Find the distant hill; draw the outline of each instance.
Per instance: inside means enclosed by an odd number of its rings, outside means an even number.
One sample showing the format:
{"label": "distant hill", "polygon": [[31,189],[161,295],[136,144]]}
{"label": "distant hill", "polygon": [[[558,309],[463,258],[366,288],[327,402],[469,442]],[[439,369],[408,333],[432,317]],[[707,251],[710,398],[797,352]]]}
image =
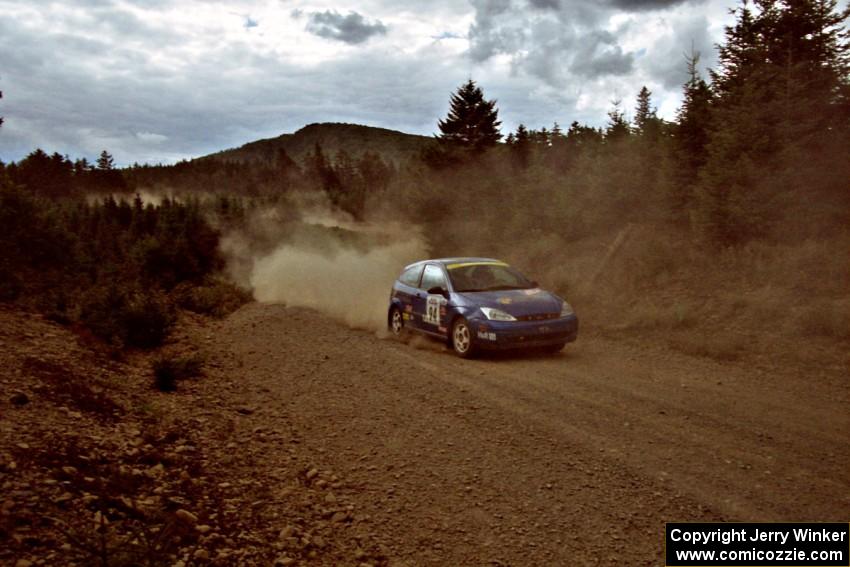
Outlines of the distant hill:
{"label": "distant hill", "polygon": [[240,147],[217,152],[198,159],[202,160],[211,159],[229,162],[273,161],[281,148],[293,159],[299,161],[319,143],[327,156],[333,157],[339,150],[344,150],[353,157],[357,157],[368,151],[376,152],[385,160],[398,164],[418,154],[433,138],[408,134],[388,129],[345,123],[315,123],[304,127],[294,133],[281,135],[275,138],[263,139],[248,143]]}

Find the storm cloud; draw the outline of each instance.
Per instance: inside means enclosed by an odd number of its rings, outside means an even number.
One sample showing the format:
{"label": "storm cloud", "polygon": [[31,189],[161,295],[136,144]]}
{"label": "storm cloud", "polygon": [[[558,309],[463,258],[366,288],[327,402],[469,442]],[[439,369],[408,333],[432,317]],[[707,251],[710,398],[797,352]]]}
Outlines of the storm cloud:
{"label": "storm cloud", "polygon": [[619,9],[630,11],[636,11],[655,10],[667,8],[690,1],[688,0],[608,0],[610,5]]}
{"label": "storm cloud", "polygon": [[548,9],[552,10],[556,10],[560,8],[560,0],[529,0],[530,5],[535,8],[543,10]]}
{"label": "storm cloud", "polygon": [[504,132],[522,123],[534,128],[577,121],[601,126],[613,98],[623,98],[625,108],[645,83],[662,115],[674,117],[685,75],[684,54],[695,48],[706,66],[714,62],[713,44],[721,39],[731,0],[676,2],[607,0],[601,4],[574,0],[411,0],[335,0],[331,9],[302,0],[279,2],[236,0],[225,4],[194,0],[57,0],[46,4],[23,0],[0,0],[0,114],[5,120],[0,130],[0,161],[19,160],[35,148],[92,159],[107,148],[119,164],[173,162],[296,130],[308,123],[330,121],[361,123],[430,136],[448,109],[449,96],[465,79],[474,78],[489,97],[497,99]]}
{"label": "storm cloud", "polygon": [[374,36],[386,34],[388,28],[379,20],[370,23],[364,16],[356,12],[351,12],[345,16],[337,12],[328,10],[323,12],[313,12],[308,15],[307,31],[323,38],[338,40],[350,44],[357,44],[362,43]]}
{"label": "storm cloud", "polygon": [[608,75],[624,75],[632,72],[634,56],[622,47],[614,33],[597,27],[604,19],[604,11],[579,0],[531,0],[529,5],[509,0],[490,1],[474,0],[475,18],[469,29],[470,46],[468,55],[475,61],[484,61],[494,56],[503,55],[509,57],[514,74],[528,73],[555,87],[563,87],[576,78],[596,78]]}

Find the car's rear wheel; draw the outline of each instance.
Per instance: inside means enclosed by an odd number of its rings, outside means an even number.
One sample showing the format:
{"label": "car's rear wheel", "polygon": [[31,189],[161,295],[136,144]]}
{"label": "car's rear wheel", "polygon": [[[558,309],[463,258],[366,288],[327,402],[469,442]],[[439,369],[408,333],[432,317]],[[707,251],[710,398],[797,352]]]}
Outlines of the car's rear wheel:
{"label": "car's rear wheel", "polygon": [[401,335],[404,329],[404,324],[403,317],[401,311],[397,307],[393,307],[390,314],[389,321],[389,327],[392,333],[397,336]]}
{"label": "car's rear wheel", "polygon": [[467,321],[463,318],[459,317],[454,322],[452,326],[451,338],[451,342],[454,352],[459,356],[463,358],[471,358],[475,353],[475,346],[472,337],[472,332]]}

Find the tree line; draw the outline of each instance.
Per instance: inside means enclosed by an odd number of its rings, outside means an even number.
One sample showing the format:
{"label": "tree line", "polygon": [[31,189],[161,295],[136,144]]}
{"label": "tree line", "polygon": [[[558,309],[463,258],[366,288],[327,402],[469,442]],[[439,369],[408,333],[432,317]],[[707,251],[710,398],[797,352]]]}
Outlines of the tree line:
{"label": "tree line", "polygon": [[[599,129],[573,122],[565,132],[556,122],[551,129],[530,130],[522,124],[502,142],[495,102],[487,99],[471,79],[452,96],[449,115],[439,123],[438,144],[425,155],[425,162],[435,170],[455,168],[461,163],[470,168],[488,152],[507,152],[516,182],[530,167],[562,177],[561,189],[583,182],[608,189],[596,196],[604,202],[627,189],[626,201],[646,213],[646,200],[662,201],[660,214],[673,223],[688,224],[696,233],[717,246],[733,246],[777,232],[791,208],[798,207],[813,232],[825,222],[834,227],[847,201],[848,157],[850,146],[850,86],[848,36],[844,27],[849,11],[838,11],[834,0],[757,0],[752,4],[744,2],[734,10],[735,23],[726,29],[725,40],[719,47],[719,64],[707,80],[698,73],[699,53],[690,53],[685,60],[688,76],[683,86],[683,102],[673,122],[658,117],[646,85],[637,93],[632,120],[628,119],[620,101],[614,103],[605,126]],[[605,179],[600,181],[592,169],[605,170]]]}
{"label": "tree line", "polygon": [[[831,203],[833,207],[804,207],[803,215],[811,225],[835,223],[830,211],[843,204],[850,112],[848,71],[847,10],[838,11],[836,0],[757,0],[734,8],[735,23],[727,28],[724,42],[718,46],[719,64],[706,79],[699,74],[699,53],[691,53],[682,61],[688,77],[682,88],[683,102],[672,122],[659,118],[646,85],[639,91],[630,117],[621,100],[613,103],[605,126],[597,128],[573,122],[565,130],[558,124],[535,130],[522,125],[503,137],[495,100],[488,100],[474,80],[461,85],[451,97],[449,114],[439,122],[435,143],[423,150],[420,158],[398,168],[373,152],[354,157],[343,151],[329,157],[319,143],[298,163],[282,150],[249,163],[208,158],[181,162],[173,166],[137,166],[116,171],[107,152],[94,164],[36,150],[21,162],[4,167],[11,180],[52,198],[92,192],[148,188],[261,197],[299,190],[318,190],[326,193],[331,203],[361,219],[372,201],[397,197],[414,202],[434,200],[434,196],[417,194],[448,181],[452,171],[473,170],[486,160],[494,162],[499,175],[520,187],[529,170],[536,171],[555,192],[596,191],[596,198],[603,206],[651,208],[674,224],[688,227],[707,242],[724,248],[775,233],[778,225],[786,221],[784,212],[804,200]],[[485,190],[472,187],[468,190],[485,199]],[[600,180],[594,170],[607,172]]]}
{"label": "tree line", "polygon": [[[451,94],[449,114],[437,123],[438,133],[419,157],[399,166],[374,153],[328,155],[319,142],[298,162],[282,150],[250,162],[205,158],[164,166],[136,165],[118,170],[106,150],[94,164],[36,150],[19,162],[0,166],[4,234],[0,243],[0,272],[3,297],[37,297],[78,319],[86,312],[86,289],[124,289],[128,306],[132,297],[169,297],[184,283],[203,289],[220,267],[216,226],[242,222],[250,202],[302,191],[322,192],[333,206],[361,219],[374,209],[392,210],[394,216],[424,227],[435,253],[496,252],[492,239],[521,246],[550,233],[567,242],[617,229],[627,223],[649,223],[682,236],[707,252],[743,246],[756,239],[789,242],[805,239],[832,241],[850,227],[850,49],[845,25],[849,12],[838,10],[836,0],[761,0],[740,3],[719,47],[719,65],[704,78],[699,72],[699,53],[686,54],[682,104],[672,121],[658,117],[649,88],[642,87],[629,111],[621,100],[613,103],[602,128],[575,123],[534,129],[522,125],[503,136],[497,104],[471,79]],[[79,196],[140,189],[219,195],[212,200],[165,201],[160,205],[102,200],[81,203]]]}
{"label": "tree line", "polygon": [[0,162],[0,174],[5,173],[12,183],[26,187],[42,196],[50,198],[63,198],[100,192],[122,192],[127,190],[127,184],[121,171],[115,168],[113,156],[105,149],[94,164],[83,158],[73,160],[56,152],[50,155],[40,149],[36,149],[19,162],[5,166]]}

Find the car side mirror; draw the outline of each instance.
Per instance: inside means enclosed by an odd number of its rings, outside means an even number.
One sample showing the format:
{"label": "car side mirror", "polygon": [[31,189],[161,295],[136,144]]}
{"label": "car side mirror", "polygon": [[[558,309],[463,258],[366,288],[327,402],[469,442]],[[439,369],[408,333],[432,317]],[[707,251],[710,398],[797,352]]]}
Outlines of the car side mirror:
{"label": "car side mirror", "polygon": [[440,295],[448,299],[448,292],[444,287],[435,286],[427,290],[428,295]]}

